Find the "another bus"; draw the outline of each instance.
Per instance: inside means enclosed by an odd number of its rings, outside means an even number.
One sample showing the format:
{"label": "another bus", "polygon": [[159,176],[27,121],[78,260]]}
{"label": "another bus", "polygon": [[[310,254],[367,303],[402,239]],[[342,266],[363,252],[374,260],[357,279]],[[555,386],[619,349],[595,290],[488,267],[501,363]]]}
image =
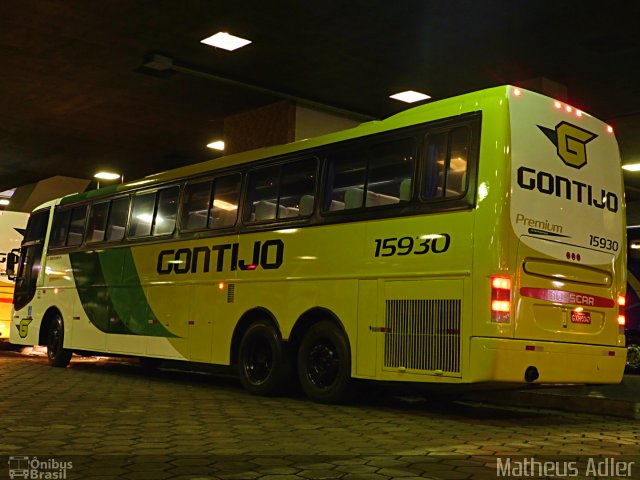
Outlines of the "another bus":
{"label": "another bus", "polygon": [[46,345],[51,366],[66,367],[73,352],[95,352],[236,366],[243,386],[253,394],[274,395],[296,380],[315,402],[337,403],[352,395],[354,379],[465,384],[481,382],[550,383],[620,383],[625,366],[624,305],[626,262],[625,210],[619,152],[611,127],[568,104],[508,85],[439,101],[351,129],[304,141],[245,152],[165,172],[123,185],[69,196],[42,205],[32,213],[22,247],[10,341],[25,345]]}
{"label": "another bus", "polygon": [[17,256],[23,237],[23,233],[27,223],[28,213],[5,211],[0,211],[0,340],[9,339],[9,334],[11,317],[11,313],[14,291],[14,282],[12,276],[7,274],[7,268],[11,269],[11,266]]}
{"label": "another bus", "polygon": [[627,230],[628,252],[628,268],[626,304],[626,332],[627,356],[627,370],[631,373],[640,373],[640,226],[629,226]]}

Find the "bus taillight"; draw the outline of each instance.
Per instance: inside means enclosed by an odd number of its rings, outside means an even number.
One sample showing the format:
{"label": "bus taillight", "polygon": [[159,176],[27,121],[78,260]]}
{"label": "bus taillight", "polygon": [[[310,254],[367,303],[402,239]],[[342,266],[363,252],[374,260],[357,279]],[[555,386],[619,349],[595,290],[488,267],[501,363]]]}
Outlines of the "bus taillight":
{"label": "bus taillight", "polygon": [[618,298],[617,302],[619,307],[619,311],[617,320],[620,327],[624,328],[626,323],[625,311],[626,301],[626,297],[621,295]]}
{"label": "bus taillight", "polygon": [[508,323],[510,320],[511,298],[511,277],[493,276],[491,279],[491,318],[492,322],[501,323]]}

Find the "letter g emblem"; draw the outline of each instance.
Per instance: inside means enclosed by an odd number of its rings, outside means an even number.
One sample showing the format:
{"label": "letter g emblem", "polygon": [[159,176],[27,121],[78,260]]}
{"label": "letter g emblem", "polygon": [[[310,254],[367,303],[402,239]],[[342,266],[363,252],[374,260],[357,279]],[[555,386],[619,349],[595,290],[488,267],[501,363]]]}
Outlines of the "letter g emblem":
{"label": "letter g emblem", "polygon": [[580,168],[587,163],[586,150],[586,144],[595,138],[597,135],[565,122],[562,122],[556,126],[558,142],[557,147],[558,154],[564,163],[575,168]]}

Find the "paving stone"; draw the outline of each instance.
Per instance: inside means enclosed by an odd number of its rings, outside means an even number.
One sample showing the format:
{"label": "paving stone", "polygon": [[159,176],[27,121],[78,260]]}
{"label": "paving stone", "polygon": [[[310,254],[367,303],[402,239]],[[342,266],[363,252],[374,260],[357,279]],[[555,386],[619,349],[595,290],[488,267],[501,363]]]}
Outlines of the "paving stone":
{"label": "paving stone", "polygon": [[150,376],[125,360],[120,363],[101,361],[74,362],[66,369],[50,369],[44,360],[0,351],[0,387],[3,392],[3,414],[0,418],[0,455],[74,455],[83,477],[98,477],[97,466],[126,480],[197,478],[232,480],[259,480],[333,478],[344,480],[374,480],[428,478],[452,479],[483,478],[485,469],[495,474],[495,455],[507,456],[578,455],[637,455],[640,451],[640,423],[622,419],[559,412],[552,413],[452,403],[435,405],[425,401],[407,403],[392,399],[351,406],[317,405],[303,398],[262,398],[246,394],[237,383],[222,378],[161,369]]}

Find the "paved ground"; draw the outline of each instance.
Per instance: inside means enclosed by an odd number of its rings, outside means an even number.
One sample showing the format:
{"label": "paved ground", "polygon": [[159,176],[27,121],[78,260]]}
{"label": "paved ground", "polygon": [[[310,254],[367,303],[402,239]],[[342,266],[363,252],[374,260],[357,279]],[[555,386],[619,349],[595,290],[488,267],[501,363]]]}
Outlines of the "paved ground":
{"label": "paved ground", "polygon": [[[272,480],[317,479],[372,480],[429,478],[440,479],[494,478],[508,472],[512,478],[552,478],[562,473],[577,473],[577,478],[623,478],[640,478],[640,421],[567,412],[493,407],[469,402],[431,401],[416,397],[401,397],[390,391],[378,391],[353,406],[328,406],[315,404],[303,398],[261,398],[246,394],[235,380],[212,375],[164,369],[150,373],[131,362],[74,360],[68,369],[51,369],[42,357],[0,351],[0,456],[0,479],[9,478],[9,467],[17,476],[30,468],[46,474],[65,473],[67,479],[249,479]],[[628,476],[628,462],[635,461]],[[72,468],[64,470],[67,461]]]}

